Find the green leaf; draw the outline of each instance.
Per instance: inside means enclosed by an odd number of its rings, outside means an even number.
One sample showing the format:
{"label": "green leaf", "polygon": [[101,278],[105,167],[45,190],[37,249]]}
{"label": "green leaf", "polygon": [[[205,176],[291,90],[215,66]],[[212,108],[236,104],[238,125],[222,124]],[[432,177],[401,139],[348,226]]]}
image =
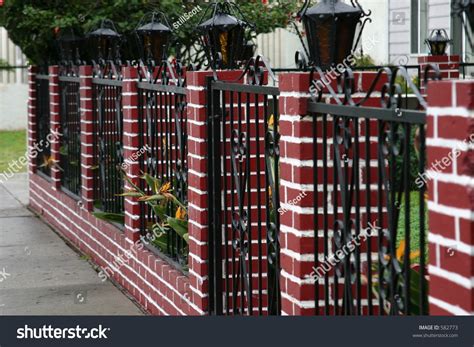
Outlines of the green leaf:
{"label": "green leaf", "polygon": [[158,247],[163,251],[166,251],[168,242],[168,237],[166,233],[163,234],[157,237],[153,240],[153,244]]}
{"label": "green leaf", "polygon": [[120,194],[116,195],[116,196],[123,197],[135,197],[139,198],[143,196],[143,194],[138,192],[127,192]]}
{"label": "green leaf", "polygon": [[188,242],[189,236],[189,234],[187,238],[184,236],[188,234],[188,221],[176,219],[177,218],[168,217],[167,222],[172,229],[181,237],[187,242]]}
{"label": "green leaf", "polygon": [[158,191],[156,188],[157,187],[161,187],[161,183],[160,180],[152,176],[147,173],[145,173],[142,177],[146,182],[148,186],[152,189],[153,193],[157,195]]}
{"label": "green leaf", "polygon": [[161,201],[165,200],[166,198],[162,195],[154,195],[150,196],[143,196],[143,197],[139,199],[139,201],[144,202]]}
{"label": "green leaf", "polygon": [[153,211],[157,217],[161,220],[165,220],[166,218],[166,206],[158,205],[153,205],[152,207]]}
{"label": "green leaf", "polygon": [[108,213],[102,212],[96,212],[92,214],[97,218],[108,222],[112,222],[116,223],[125,224],[125,215],[123,214]]}

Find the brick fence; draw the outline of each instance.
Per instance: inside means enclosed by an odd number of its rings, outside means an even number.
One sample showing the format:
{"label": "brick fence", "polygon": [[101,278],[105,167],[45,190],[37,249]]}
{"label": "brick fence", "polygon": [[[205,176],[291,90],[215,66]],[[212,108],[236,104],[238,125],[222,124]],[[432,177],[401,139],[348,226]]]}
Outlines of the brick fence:
{"label": "brick fence", "polygon": [[[155,253],[145,249],[139,240],[139,203],[132,199],[126,199],[125,207],[126,215],[124,231],[92,216],[94,197],[93,121],[92,67],[84,66],[80,69],[82,177],[82,193],[79,201],[62,190],[60,183],[61,170],[53,170],[51,179],[37,173],[35,163],[30,163],[30,204],[32,209],[102,268],[107,268],[110,278],[132,295],[142,307],[153,315],[207,315],[209,305],[208,222],[207,169],[207,80],[212,74],[208,72],[187,72],[188,162],[189,238],[189,272],[181,271]],[[428,87],[428,116],[427,137],[428,173],[432,179],[429,186],[430,250],[430,294],[431,314],[474,314],[474,238],[471,191],[473,171],[472,145],[462,142],[471,135],[474,104],[474,82],[447,81],[434,83]],[[294,73],[280,76],[281,185],[283,190],[280,199],[283,208],[293,192],[309,190],[311,174],[303,164],[312,149],[310,129],[306,120],[309,83],[309,75]],[[282,310],[284,314],[295,315],[315,314],[314,305],[310,304],[313,294],[309,292],[305,277],[311,270],[313,260],[309,256],[313,251],[307,247],[311,234],[306,220],[314,218],[303,213],[305,205],[301,205],[281,219],[281,262]],[[124,122],[124,158],[138,149],[137,71],[132,68],[123,68],[122,103]],[[50,67],[51,108],[51,129],[59,126],[58,67]],[[29,147],[36,143],[35,69],[30,68],[29,130]],[[441,171],[434,171],[431,165],[446,156],[457,145],[461,154],[453,160],[452,165]],[[128,176],[135,181],[140,173],[136,162],[127,162]],[[220,79],[234,80],[240,72],[231,71],[219,74]],[[52,143],[52,153],[56,156],[60,152],[59,143]],[[309,199],[301,203],[313,205]]]}

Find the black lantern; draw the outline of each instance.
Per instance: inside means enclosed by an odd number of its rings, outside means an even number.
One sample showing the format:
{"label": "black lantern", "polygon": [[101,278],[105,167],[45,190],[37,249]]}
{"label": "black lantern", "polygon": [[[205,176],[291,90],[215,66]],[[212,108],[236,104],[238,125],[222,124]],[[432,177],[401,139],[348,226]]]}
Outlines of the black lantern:
{"label": "black lantern", "polygon": [[170,26],[164,13],[160,12],[152,12],[143,17],[135,31],[139,38],[141,50],[141,57],[143,61],[153,62],[155,63],[165,59],[165,57],[172,33]]}
{"label": "black lantern", "polygon": [[202,44],[205,48],[208,59],[213,69],[230,69],[237,68],[246,57],[244,57],[246,50],[248,33],[254,26],[245,21],[244,17],[236,4],[228,1],[223,2],[215,2],[208,7],[204,16],[203,21],[209,11],[212,10],[212,17],[198,24],[198,30],[201,36]]}
{"label": "black lantern", "polygon": [[[324,68],[328,68],[344,61],[352,52],[359,42],[365,22],[361,22],[361,18],[371,15],[365,13],[356,0],[356,5],[349,5],[339,0],[323,0],[313,7],[309,8],[309,1],[307,0],[298,15],[303,23],[306,32],[309,58],[312,64]],[[358,38],[354,45],[354,40],[358,24],[361,24]]]}
{"label": "black lantern", "polygon": [[59,47],[61,63],[64,64],[80,64],[80,45],[82,41],[82,37],[77,35],[73,28],[67,28],[65,29],[61,29],[58,39],[57,39]]}
{"label": "black lantern", "polygon": [[118,60],[120,59],[119,48],[121,40],[121,35],[117,31],[114,24],[111,20],[104,19],[98,28],[92,31],[87,35],[92,44],[97,50],[95,56],[98,61],[104,60],[111,61]]}
{"label": "black lantern", "polygon": [[425,40],[425,42],[428,46],[430,50],[431,55],[436,56],[441,56],[446,54],[447,45],[451,42],[447,34],[446,30],[442,29],[436,29],[431,32],[430,37]]}

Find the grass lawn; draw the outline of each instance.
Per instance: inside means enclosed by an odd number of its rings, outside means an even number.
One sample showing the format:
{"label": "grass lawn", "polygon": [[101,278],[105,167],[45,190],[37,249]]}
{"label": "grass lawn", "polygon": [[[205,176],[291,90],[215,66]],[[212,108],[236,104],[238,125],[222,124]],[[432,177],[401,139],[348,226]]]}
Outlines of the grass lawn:
{"label": "grass lawn", "polygon": [[[0,131],[0,173],[4,172],[8,169],[9,163],[14,160],[18,160],[22,156],[24,156],[27,148],[26,143],[26,130],[21,130],[19,131]],[[18,172],[27,172],[27,166],[21,168]]]}
{"label": "grass lawn", "polygon": [[[412,191],[410,194],[410,251],[412,252],[420,249],[420,193],[416,191]],[[397,236],[397,247],[405,237],[405,208],[406,204],[405,201],[405,197],[403,195],[401,206],[398,225]],[[428,228],[428,211],[427,204],[425,201],[425,239],[426,259],[428,259],[427,242]],[[412,263],[416,263],[420,261],[418,256],[417,258],[412,260]]]}

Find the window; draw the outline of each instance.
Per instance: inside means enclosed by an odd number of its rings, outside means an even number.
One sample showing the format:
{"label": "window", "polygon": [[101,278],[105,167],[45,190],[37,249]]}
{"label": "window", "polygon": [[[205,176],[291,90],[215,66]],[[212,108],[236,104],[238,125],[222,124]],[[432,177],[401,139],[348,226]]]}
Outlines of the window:
{"label": "window", "polygon": [[428,0],[411,0],[411,53],[416,54],[427,53],[428,49],[425,44],[425,40],[428,36]]}

